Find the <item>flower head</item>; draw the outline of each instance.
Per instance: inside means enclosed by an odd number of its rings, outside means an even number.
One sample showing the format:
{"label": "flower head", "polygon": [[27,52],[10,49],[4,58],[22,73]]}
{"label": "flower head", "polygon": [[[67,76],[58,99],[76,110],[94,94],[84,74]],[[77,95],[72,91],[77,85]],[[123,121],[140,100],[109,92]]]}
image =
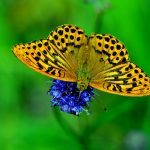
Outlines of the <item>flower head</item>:
{"label": "flower head", "polygon": [[61,111],[76,115],[78,115],[83,111],[87,111],[86,107],[89,106],[89,102],[91,101],[91,97],[94,95],[92,87],[89,87],[85,90],[81,92],[79,90],[77,87],[77,83],[68,82],[57,80],[53,80],[53,84],[50,89],[49,91],[50,95],[54,98],[51,101],[51,105],[53,106],[57,106],[59,107]]}

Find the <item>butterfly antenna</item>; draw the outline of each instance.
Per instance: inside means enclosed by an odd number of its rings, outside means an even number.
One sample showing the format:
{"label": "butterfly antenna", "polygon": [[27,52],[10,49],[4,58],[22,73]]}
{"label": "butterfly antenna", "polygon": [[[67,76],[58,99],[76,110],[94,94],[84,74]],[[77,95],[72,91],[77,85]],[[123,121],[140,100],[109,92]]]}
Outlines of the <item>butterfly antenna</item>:
{"label": "butterfly antenna", "polygon": [[83,108],[83,111],[86,112],[87,116],[88,115],[92,114],[88,111],[88,109]]}
{"label": "butterfly antenna", "polygon": [[101,95],[96,91],[93,91],[94,95],[99,96]]}
{"label": "butterfly antenna", "polygon": [[82,92],[80,89],[78,99],[79,100]]}

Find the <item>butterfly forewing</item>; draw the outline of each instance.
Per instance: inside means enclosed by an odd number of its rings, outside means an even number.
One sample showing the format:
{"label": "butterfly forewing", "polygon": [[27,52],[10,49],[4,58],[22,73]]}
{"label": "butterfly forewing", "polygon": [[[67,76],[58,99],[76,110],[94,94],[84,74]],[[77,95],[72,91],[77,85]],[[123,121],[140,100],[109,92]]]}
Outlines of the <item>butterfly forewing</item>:
{"label": "butterfly forewing", "polygon": [[63,61],[61,62],[57,60],[57,53],[55,49],[55,47],[53,47],[49,41],[50,40],[39,40],[41,41],[36,41],[29,43],[16,45],[13,49],[14,54],[25,64],[31,68],[41,73],[53,78],[65,80],[75,80],[75,78],[72,73],[66,71],[66,68],[65,63],[64,63],[62,58],[59,59]]}
{"label": "butterfly forewing", "polygon": [[[149,95],[150,93],[150,78],[138,67],[134,64],[129,61],[128,57],[128,53],[124,45],[114,37],[110,35],[106,35],[98,34],[96,35],[92,35],[89,42],[91,47],[98,57],[98,61],[97,66],[94,66],[92,74],[92,78],[90,83],[90,87],[91,86],[100,90],[108,92],[115,94],[130,96],[138,96]],[[100,66],[99,68],[97,67]]]}
{"label": "butterfly forewing", "polygon": [[29,43],[16,45],[13,49],[14,54],[25,64],[31,68],[41,73],[53,78],[63,80],[65,81],[76,82],[77,80],[76,74],[77,70],[77,62],[76,58],[81,47],[87,44],[87,37],[84,35],[83,30],[75,26],[69,25],[65,25],[58,27],[55,31],[51,32],[48,38],[48,39],[36,41]]}

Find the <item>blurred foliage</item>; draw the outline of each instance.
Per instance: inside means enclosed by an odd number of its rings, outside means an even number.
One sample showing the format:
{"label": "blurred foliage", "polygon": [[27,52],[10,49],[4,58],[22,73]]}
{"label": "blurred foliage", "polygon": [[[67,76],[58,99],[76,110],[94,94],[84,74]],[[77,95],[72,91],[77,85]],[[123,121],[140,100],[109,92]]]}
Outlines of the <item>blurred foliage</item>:
{"label": "blurred foliage", "polygon": [[[132,0],[54,0],[0,0],[0,64],[1,69],[0,80],[1,89],[0,92],[0,149],[3,150],[55,150],[59,149],[72,150],[86,149],[99,150],[118,150],[122,149],[129,150],[143,150],[150,149],[150,97],[134,98],[113,95],[99,91],[95,91],[96,95],[91,104],[91,115],[87,116],[84,112],[80,117],[77,117],[56,111],[52,111],[49,101],[51,98],[46,94],[51,84],[50,79],[28,68],[15,58],[11,50],[13,46],[18,43],[23,43],[48,37],[49,32],[56,28],[57,26],[68,23],[77,25],[83,28],[89,35],[93,32],[100,33],[109,33],[115,36],[122,41],[123,41],[129,51],[130,57],[135,63],[142,67],[145,72],[150,75],[149,59],[150,53],[149,48],[150,22],[149,18],[150,14],[150,0],[141,1]],[[104,108],[108,108],[105,113]]]}

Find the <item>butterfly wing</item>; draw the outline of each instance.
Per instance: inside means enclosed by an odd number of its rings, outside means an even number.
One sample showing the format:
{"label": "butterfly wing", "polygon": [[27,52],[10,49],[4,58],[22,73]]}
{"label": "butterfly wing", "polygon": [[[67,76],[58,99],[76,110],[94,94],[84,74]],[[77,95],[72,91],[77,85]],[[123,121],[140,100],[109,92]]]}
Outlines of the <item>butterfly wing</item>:
{"label": "butterfly wing", "polygon": [[141,96],[150,95],[150,79],[138,66],[133,63],[129,61],[128,54],[128,53],[124,45],[114,37],[110,35],[106,34],[107,35],[98,34],[96,35],[91,35],[89,42],[89,46],[91,49],[91,55],[90,60],[94,59],[96,60],[94,66],[90,65],[93,71],[91,75],[92,77],[90,82],[89,85],[97,89],[111,93],[120,95],[129,96]]}
{"label": "butterfly wing", "polygon": [[84,35],[83,30],[75,26],[69,25],[65,25],[58,27],[55,31],[51,32],[48,38],[48,39],[41,40],[32,42],[31,43],[23,44],[16,45],[13,49],[13,53],[25,64],[29,67],[43,74],[53,78],[63,80],[65,81],[76,82],[76,75],[77,63],[75,57],[77,54],[80,48],[86,44],[87,44],[87,37]]}

